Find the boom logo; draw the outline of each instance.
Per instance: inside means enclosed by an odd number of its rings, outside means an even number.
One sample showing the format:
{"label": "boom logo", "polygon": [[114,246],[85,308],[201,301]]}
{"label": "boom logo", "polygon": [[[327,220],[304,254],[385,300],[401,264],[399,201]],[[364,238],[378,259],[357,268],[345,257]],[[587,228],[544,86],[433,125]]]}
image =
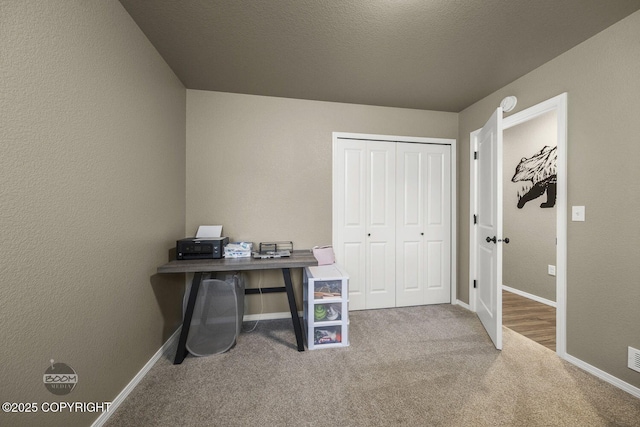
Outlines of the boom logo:
{"label": "boom logo", "polygon": [[48,391],[56,395],[65,395],[70,393],[75,387],[78,381],[78,376],[74,369],[64,363],[54,363],[54,359],[51,359],[51,365],[45,372],[43,376],[43,382]]}

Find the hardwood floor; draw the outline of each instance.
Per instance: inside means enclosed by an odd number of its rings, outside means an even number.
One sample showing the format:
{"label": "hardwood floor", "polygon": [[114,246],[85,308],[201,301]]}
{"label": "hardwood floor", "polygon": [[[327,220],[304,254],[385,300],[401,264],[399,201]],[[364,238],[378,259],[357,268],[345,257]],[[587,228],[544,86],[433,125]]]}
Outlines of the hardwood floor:
{"label": "hardwood floor", "polygon": [[556,352],[556,308],[552,307],[507,291],[503,291],[503,326],[523,335]]}

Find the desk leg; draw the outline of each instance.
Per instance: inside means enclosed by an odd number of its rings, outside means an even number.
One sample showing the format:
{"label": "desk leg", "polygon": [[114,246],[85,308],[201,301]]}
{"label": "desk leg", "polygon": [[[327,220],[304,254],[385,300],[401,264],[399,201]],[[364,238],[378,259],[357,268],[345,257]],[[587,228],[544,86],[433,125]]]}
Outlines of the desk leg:
{"label": "desk leg", "polygon": [[284,278],[285,286],[288,298],[292,321],[296,338],[298,351],[304,351],[304,346],[302,334],[302,330],[299,317],[295,299],[291,277],[290,268],[283,268],[282,270]]}
{"label": "desk leg", "polygon": [[175,357],[174,364],[181,364],[187,355],[186,343],[195,306],[195,304],[198,292],[202,279],[202,273],[198,272],[199,273],[194,273],[194,275],[184,317],[181,331]]}

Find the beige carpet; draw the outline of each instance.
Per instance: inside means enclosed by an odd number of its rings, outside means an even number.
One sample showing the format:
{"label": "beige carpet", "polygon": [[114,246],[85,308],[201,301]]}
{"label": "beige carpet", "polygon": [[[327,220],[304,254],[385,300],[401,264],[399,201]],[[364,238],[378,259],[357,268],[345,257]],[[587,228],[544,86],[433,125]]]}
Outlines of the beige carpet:
{"label": "beige carpet", "polygon": [[241,334],[236,346],[226,353],[202,358],[188,357],[183,364],[174,366],[169,358],[161,359],[108,421],[107,426],[397,426],[640,426],[640,400],[559,359],[554,352],[505,328],[503,352],[496,351],[474,313],[457,306],[440,305],[395,309],[357,311],[350,314],[350,347],[297,352],[290,320],[262,321],[254,332]]}

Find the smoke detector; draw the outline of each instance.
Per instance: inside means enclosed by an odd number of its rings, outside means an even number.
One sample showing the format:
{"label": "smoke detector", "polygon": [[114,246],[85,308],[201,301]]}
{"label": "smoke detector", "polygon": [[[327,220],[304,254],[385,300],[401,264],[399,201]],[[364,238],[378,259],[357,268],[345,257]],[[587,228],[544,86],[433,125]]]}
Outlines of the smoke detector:
{"label": "smoke detector", "polygon": [[514,96],[508,96],[503,99],[500,104],[500,107],[502,107],[503,112],[508,112],[512,111],[515,107],[517,103],[517,98]]}

